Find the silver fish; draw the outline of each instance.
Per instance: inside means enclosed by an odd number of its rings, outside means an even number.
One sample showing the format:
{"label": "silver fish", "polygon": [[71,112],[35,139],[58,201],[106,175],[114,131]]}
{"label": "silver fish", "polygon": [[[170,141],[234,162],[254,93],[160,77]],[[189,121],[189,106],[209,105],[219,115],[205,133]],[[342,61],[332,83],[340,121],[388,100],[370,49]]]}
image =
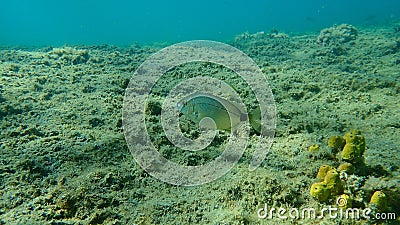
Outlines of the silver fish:
{"label": "silver fish", "polygon": [[[255,130],[259,132],[260,130],[260,115],[255,115],[256,113],[260,114],[259,108],[255,110],[249,115],[237,104],[226,100],[219,97],[208,94],[199,93],[195,93],[185,98],[178,102],[177,106],[179,111],[187,118],[193,122],[198,123],[204,118],[208,117],[214,120],[217,130],[231,130],[231,125],[234,127],[240,123],[249,119],[250,119],[250,123]],[[208,124],[204,124],[204,126],[208,128],[214,128],[213,124]]]}

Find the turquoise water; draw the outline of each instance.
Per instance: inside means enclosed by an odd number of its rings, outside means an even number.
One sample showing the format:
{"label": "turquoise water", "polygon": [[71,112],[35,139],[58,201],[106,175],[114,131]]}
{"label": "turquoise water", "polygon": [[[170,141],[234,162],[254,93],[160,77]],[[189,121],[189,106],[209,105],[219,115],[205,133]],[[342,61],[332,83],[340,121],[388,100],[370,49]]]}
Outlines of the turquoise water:
{"label": "turquoise water", "polygon": [[75,44],[101,44],[130,45],[134,43],[175,42],[197,39],[206,39],[222,41],[231,40],[235,35],[245,32],[269,31],[275,29],[285,32],[309,32],[318,31],[322,28],[341,23],[349,23],[357,26],[389,23],[400,20],[400,1],[396,0],[316,0],[300,1],[296,0],[280,1],[276,0],[256,1],[227,0],[219,1],[206,0],[198,1],[177,0],[173,1],[141,0],[136,1],[76,0],[63,1],[45,0],[10,0],[1,2],[0,13],[0,45],[52,45]]}

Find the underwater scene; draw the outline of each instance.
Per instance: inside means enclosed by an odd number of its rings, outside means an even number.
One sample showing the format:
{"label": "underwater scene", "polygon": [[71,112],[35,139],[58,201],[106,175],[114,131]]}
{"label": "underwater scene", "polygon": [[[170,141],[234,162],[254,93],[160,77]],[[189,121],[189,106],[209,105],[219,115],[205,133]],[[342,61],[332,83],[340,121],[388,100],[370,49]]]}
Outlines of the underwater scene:
{"label": "underwater scene", "polygon": [[0,14],[0,224],[52,224],[56,225],[83,224],[295,224],[400,224],[400,2],[396,0],[368,1],[323,0],[305,1],[241,1],[235,0],[213,1],[143,1],[84,1],[17,0],[1,2]]}

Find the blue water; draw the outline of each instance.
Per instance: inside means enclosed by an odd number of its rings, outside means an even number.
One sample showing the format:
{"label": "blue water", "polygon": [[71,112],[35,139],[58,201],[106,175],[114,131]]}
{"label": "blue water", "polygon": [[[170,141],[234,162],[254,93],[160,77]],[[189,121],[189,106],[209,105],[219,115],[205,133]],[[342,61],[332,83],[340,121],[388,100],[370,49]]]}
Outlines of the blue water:
{"label": "blue water", "polygon": [[400,0],[289,0],[285,1],[279,0],[252,1],[234,0],[199,0],[195,1],[183,0],[171,0],[167,1],[157,0],[60,0],[4,0],[0,5],[0,45],[32,45],[99,44],[130,45],[134,43],[175,42],[197,39],[206,39],[222,41],[231,40],[234,36],[247,31],[251,33],[276,29],[283,32],[316,32],[322,28],[341,23],[349,23],[356,26],[377,25],[392,23],[400,20]]}

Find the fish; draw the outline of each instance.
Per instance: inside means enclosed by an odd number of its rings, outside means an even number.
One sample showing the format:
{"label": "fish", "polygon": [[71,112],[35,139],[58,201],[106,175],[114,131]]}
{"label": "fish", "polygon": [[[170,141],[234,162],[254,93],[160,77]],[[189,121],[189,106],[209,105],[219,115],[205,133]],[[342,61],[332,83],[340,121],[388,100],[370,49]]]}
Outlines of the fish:
{"label": "fish", "polygon": [[234,127],[238,125],[242,122],[249,120],[252,127],[259,133],[261,129],[261,117],[260,108],[258,107],[249,114],[238,104],[224,99],[220,97],[204,93],[194,93],[194,94],[187,96],[177,103],[177,107],[180,112],[188,119],[193,122],[199,124],[201,120],[207,117],[211,118],[214,122],[206,122],[202,124],[205,128],[214,129],[214,123],[215,123],[217,130],[222,130],[231,131],[232,126]]}

